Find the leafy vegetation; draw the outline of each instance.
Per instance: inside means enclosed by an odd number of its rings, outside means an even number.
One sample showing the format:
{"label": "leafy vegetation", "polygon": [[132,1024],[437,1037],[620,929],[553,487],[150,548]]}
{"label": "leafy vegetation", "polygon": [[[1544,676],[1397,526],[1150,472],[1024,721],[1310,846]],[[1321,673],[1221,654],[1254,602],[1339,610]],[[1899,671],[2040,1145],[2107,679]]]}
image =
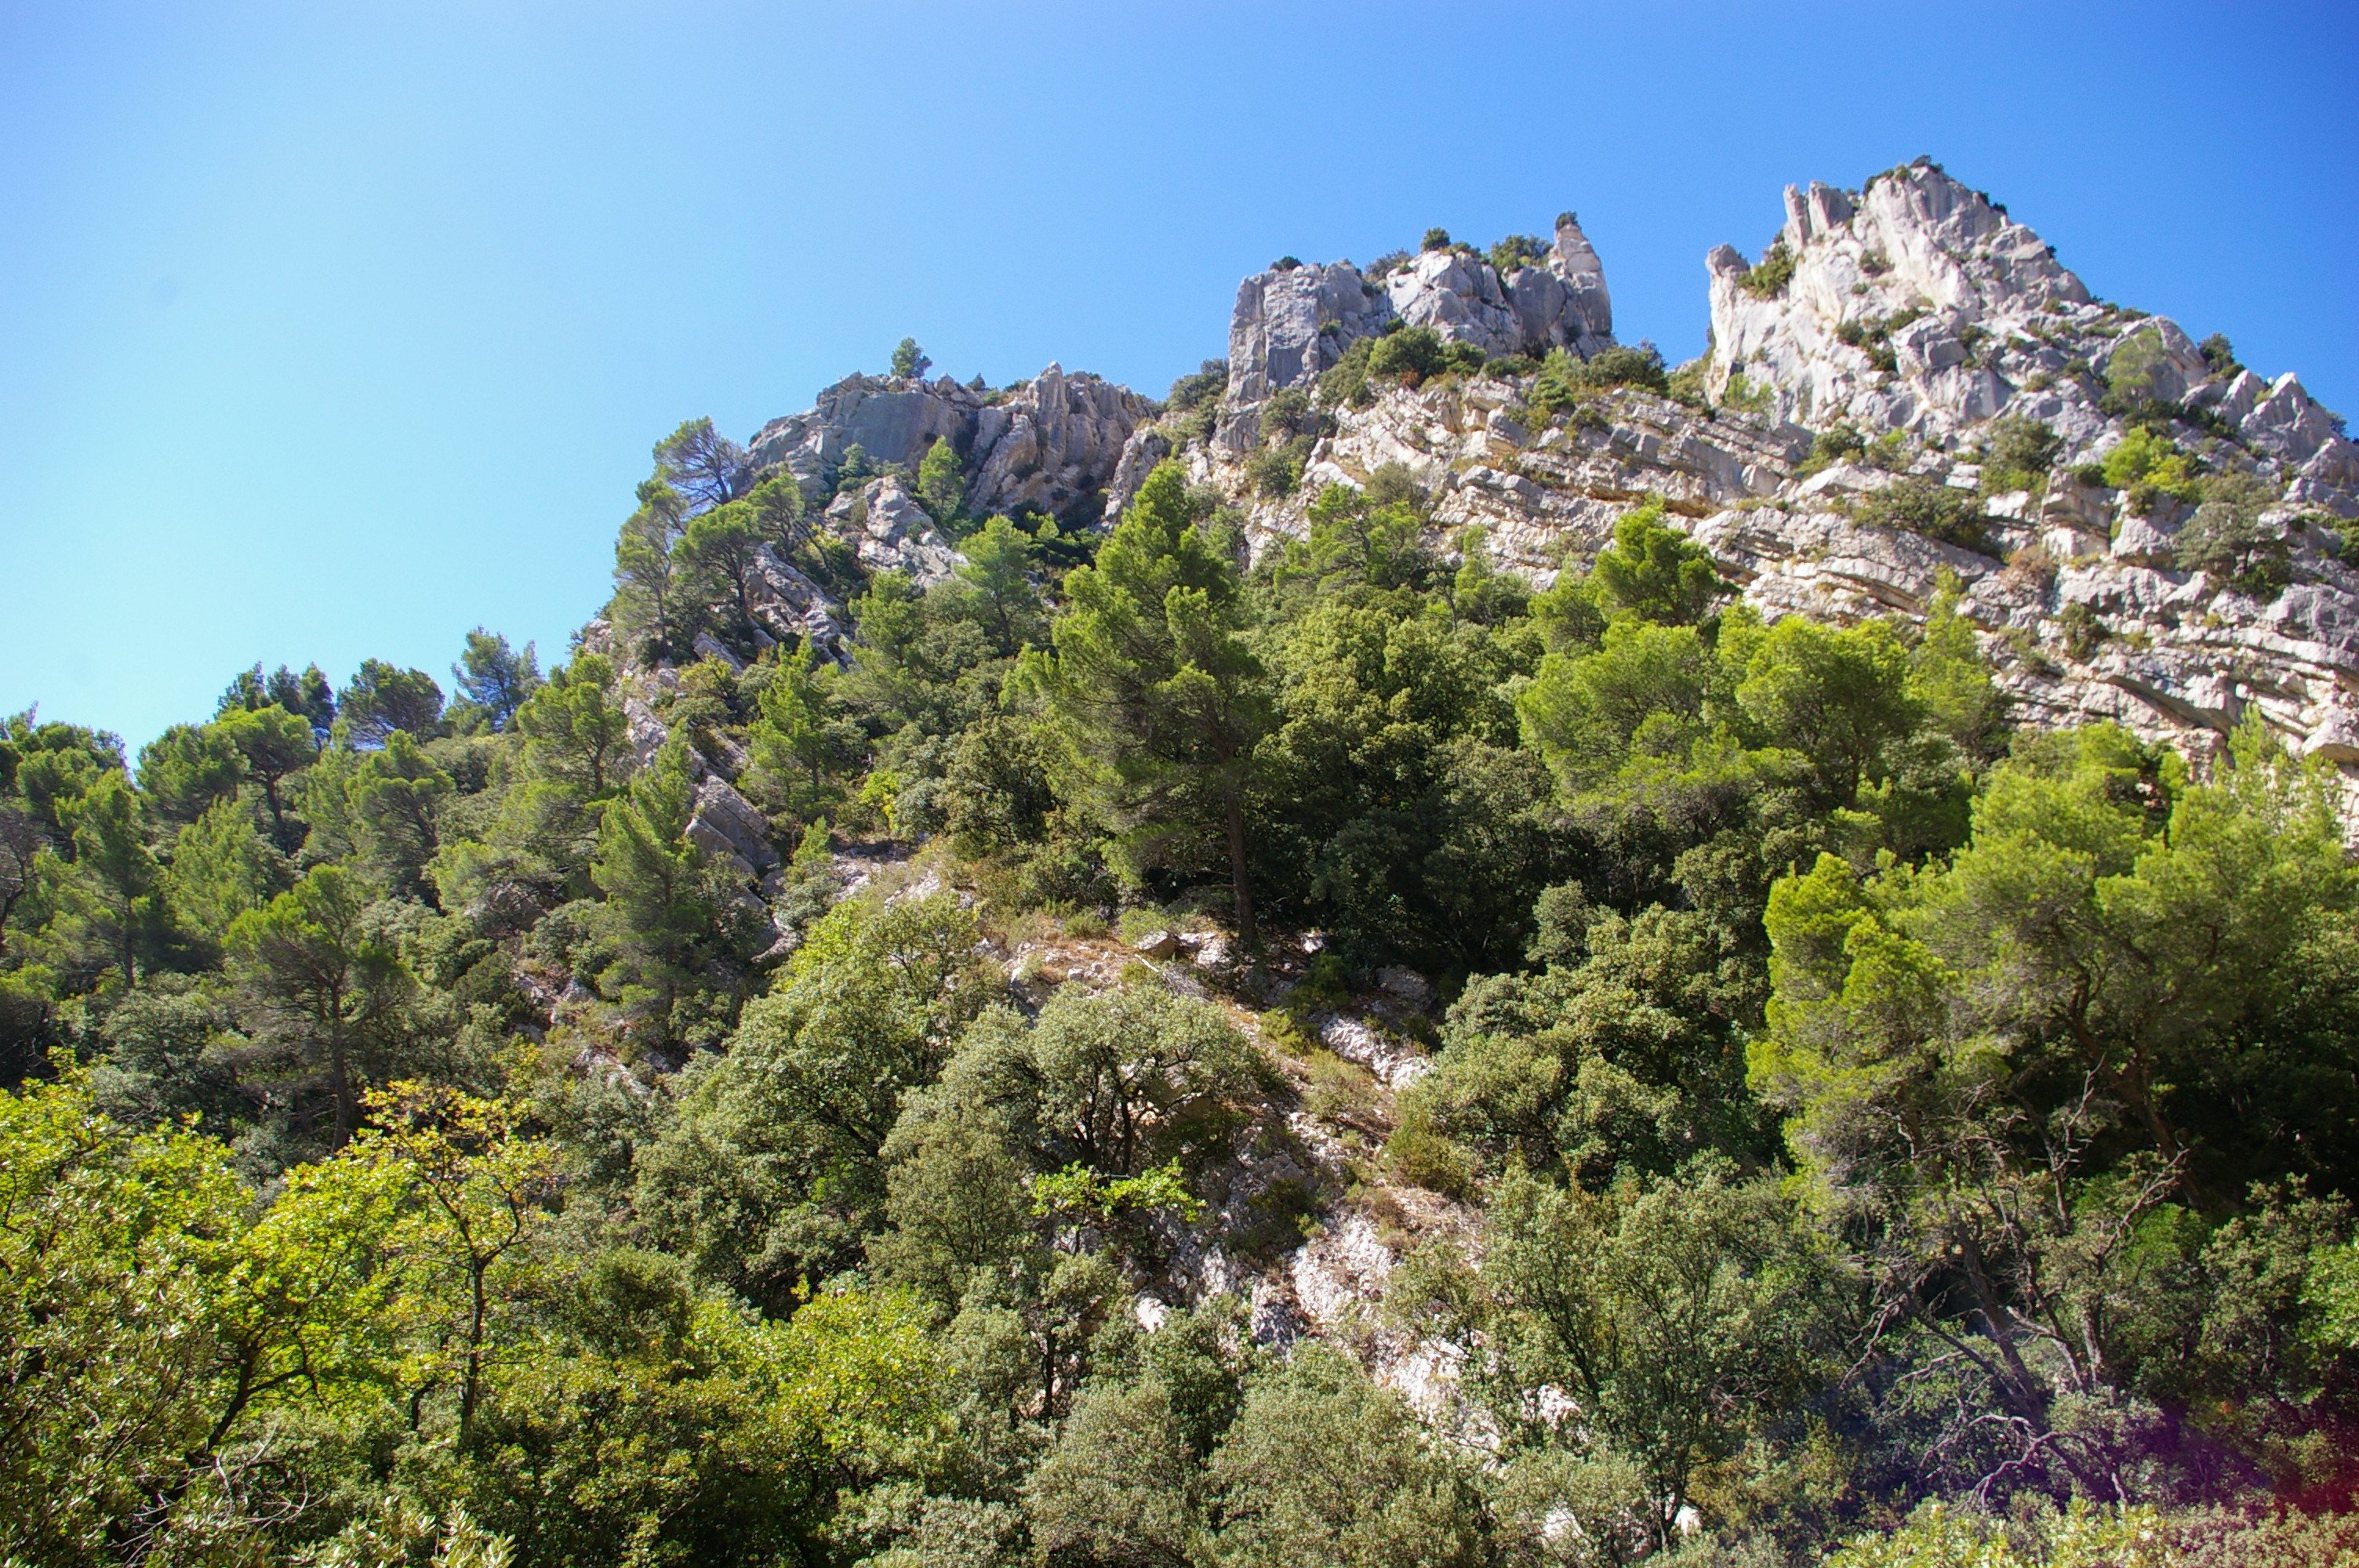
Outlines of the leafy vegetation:
{"label": "leafy vegetation", "polygon": [[[1762,621],[1654,499],[1537,591],[1396,465],[1306,498],[1306,533],[1245,560],[1237,517],[1165,463],[1103,535],[965,512],[955,450],[938,442],[912,481],[964,554],[940,582],[869,570],[812,518],[825,497],[691,421],[666,438],[621,527],[608,611],[552,665],[479,627],[440,682],[372,660],[340,691],[317,669],[239,672],[213,713],[143,745],[27,712],[0,730],[0,1556],[31,1564],[1212,1564],[2330,1563],[2350,1554],[2359,1410],[2359,894],[2331,776],[2247,727],[2202,773],[2113,727],[2017,731],[1947,582],[1922,622]],[[2180,562],[2263,592],[2290,560],[2274,495],[2136,430],[2097,477],[2197,502]],[[1368,384],[1476,368],[1415,328],[1355,345],[1318,389],[1264,404],[1265,454],[1287,454]],[[1398,1255],[1383,1295],[1313,1331],[1236,1290],[1304,1244],[1357,1257],[1372,1233]],[[1860,503],[1865,520],[1976,545],[1977,497],[1906,476]],[[1535,407],[1668,378],[1641,349],[1538,366]],[[2024,422],[1993,429],[1985,479],[2046,475],[2055,438]],[[1371,1374],[1430,1336],[1457,1371],[1427,1402]],[[777,598],[788,567],[841,593],[843,635]],[[1218,406],[1218,362],[1173,387],[1178,418]],[[1839,428],[1813,460],[1890,460]]]}

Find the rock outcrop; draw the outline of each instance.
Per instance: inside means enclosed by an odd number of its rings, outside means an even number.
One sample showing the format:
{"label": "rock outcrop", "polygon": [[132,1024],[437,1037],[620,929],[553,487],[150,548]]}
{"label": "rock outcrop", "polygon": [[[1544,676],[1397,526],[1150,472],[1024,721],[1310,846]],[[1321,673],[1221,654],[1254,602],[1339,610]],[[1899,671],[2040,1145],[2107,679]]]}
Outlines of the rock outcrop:
{"label": "rock outcrop", "polygon": [[1763,409],[1817,430],[1844,422],[1871,437],[1895,431],[1946,446],[2000,414],[2037,419],[2065,439],[2067,461],[2100,454],[2123,434],[2118,411],[2136,404],[2176,406],[2188,414],[2170,434],[2215,466],[2252,468],[2286,487],[2287,500],[2359,517],[2359,449],[2290,374],[2267,384],[2235,364],[2212,365],[2179,323],[2098,301],[2036,233],[1932,164],[1922,162],[1877,176],[1859,193],[1820,185],[1786,190],[1787,222],[1757,265],[1723,244],[1708,256],[1713,348],[1706,384],[1714,399]]}
{"label": "rock outcrop", "polygon": [[1308,384],[1339,362],[1353,342],[1404,325],[1430,327],[1445,341],[1468,342],[1490,356],[1545,353],[1549,348],[1568,347],[1584,358],[1613,345],[1611,304],[1601,262],[1571,213],[1558,218],[1553,243],[1541,255],[1502,274],[1488,259],[1467,247],[1440,245],[1372,276],[1347,262],[1309,265],[1288,262],[1243,280],[1230,326],[1228,407],[1248,408],[1281,389]]}
{"label": "rock outcrop", "polygon": [[[2037,234],[1932,165],[1921,164],[1882,174],[1857,192],[1820,185],[1788,191],[1779,238],[1758,265],[1723,246],[1708,257],[1714,346],[1704,380],[1712,407],[1629,387],[1592,396],[1572,416],[1533,412],[1534,378],[1510,371],[1381,388],[1365,406],[1321,406],[1321,431],[1288,493],[1270,496],[1247,405],[1313,380],[1357,337],[1408,320],[1496,354],[1559,341],[1586,354],[1612,340],[1603,278],[1576,225],[1561,224],[1547,265],[1500,276],[1465,249],[1430,251],[1370,285],[1346,265],[1272,271],[1245,281],[1231,331],[1233,416],[1208,440],[1167,423],[1139,428],[1116,480],[1117,499],[1168,454],[1239,511],[1255,553],[1307,532],[1307,506],[1330,483],[1359,484],[1394,464],[1427,492],[1436,545],[1450,549],[1474,524],[1492,559],[1542,584],[1593,554],[1633,503],[1656,493],[1762,614],[1841,621],[1928,615],[1948,584],[2023,719],[2047,725],[2108,719],[2203,758],[2253,715],[2306,752],[2341,763],[2359,789],[2359,574],[2341,561],[2334,519],[2359,517],[2359,449],[2292,374],[2264,381],[2168,319],[2098,302]],[[2273,578],[2200,571],[2180,559],[2192,504],[2097,483],[2087,470],[2136,424],[2169,437],[2204,471],[2249,473],[2266,503],[2248,520],[2283,559]],[[1985,521],[1979,550],[1859,520],[1868,497],[1901,481],[1973,494]],[[1983,482],[1984,444],[2006,415],[2048,425],[2064,449],[2034,489],[1993,492]],[[1810,460],[1815,435],[1846,424],[1876,451]]]}
{"label": "rock outcrop", "polygon": [[1051,363],[1039,376],[1010,392],[990,394],[944,377],[932,381],[854,375],[822,391],[812,409],[769,422],[751,441],[748,453],[756,470],[786,469],[815,497],[829,494],[855,446],[875,464],[914,470],[936,441],[948,440],[962,457],[971,510],[979,513],[1031,511],[1090,522],[1132,433],[1152,410],[1147,400],[1124,387]]}
{"label": "rock outcrop", "polygon": [[[1630,387],[1592,395],[1572,416],[1534,412],[1534,378],[1508,364],[1315,409],[1317,435],[1288,494],[1270,495],[1257,410],[1275,391],[1310,387],[1360,340],[1417,325],[1496,359],[1562,347],[1585,359],[1614,344],[1610,296],[1597,254],[1569,213],[1549,244],[1491,253],[1521,258],[1505,272],[1468,246],[1445,245],[1364,272],[1350,263],[1284,264],[1243,280],[1231,322],[1229,379],[1217,421],[1157,412],[1135,393],[1056,366],[1006,395],[939,382],[852,377],[756,437],[753,458],[827,493],[853,444],[879,463],[914,466],[938,439],[963,453],[971,507],[1093,519],[1106,492],[1118,507],[1158,461],[1172,458],[1243,514],[1253,550],[1305,532],[1307,504],[1329,483],[1358,484],[1395,465],[1428,492],[1437,544],[1452,548],[1473,525],[1495,561],[1544,584],[1601,546],[1633,503],[1657,493],[1764,615],[1926,615],[1948,582],[2024,717],[2048,724],[2107,718],[2201,755],[2248,714],[2359,775],[2359,576],[2339,559],[2333,518],[2359,518],[2359,448],[2291,373],[2266,380],[2169,320],[2103,302],[2004,208],[1922,160],[1850,189],[1788,188],[1777,239],[1756,263],[1723,245],[1707,258],[1712,343],[1699,403]],[[2088,470],[2136,426],[2169,437],[2202,471],[2248,473],[2267,503],[2250,517],[2283,559],[2275,578],[2229,579],[2182,562],[2192,504],[2106,487]],[[897,476],[833,498],[825,518],[870,567],[938,581],[960,558]],[[1860,520],[1874,493],[1903,481],[1977,494],[1985,534],[1977,551]],[[2063,442],[2057,464],[2032,489],[1988,493],[1981,449],[2007,416],[2045,424]],[[842,609],[793,568],[769,562],[758,620],[771,636],[840,633]],[[1847,426],[1858,446],[1836,461],[1812,439]]]}

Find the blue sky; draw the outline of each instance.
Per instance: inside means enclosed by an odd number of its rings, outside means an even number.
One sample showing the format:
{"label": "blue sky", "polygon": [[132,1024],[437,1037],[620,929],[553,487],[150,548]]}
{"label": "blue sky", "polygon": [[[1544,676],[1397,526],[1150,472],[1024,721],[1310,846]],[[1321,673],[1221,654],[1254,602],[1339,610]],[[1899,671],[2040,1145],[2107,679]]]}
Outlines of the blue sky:
{"label": "blue sky", "polygon": [[2038,229],[2099,294],[2227,334],[2256,370],[2296,369],[2329,405],[2359,413],[2359,97],[2347,85],[2359,13],[2348,5],[20,5],[0,11],[0,702],[119,730],[136,745],[177,719],[203,719],[236,668],[316,660],[340,683],[364,655],[443,671],[477,622],[555,653],[605,597],[612,536],[658,435],[701,413],[739,438],[914,333],[943,371],[1008,382],[1055,360],[1155,392],[1223,348],[1236,278],[1282,254],[1365,260],[1438,224],[1482,243],[1577,209],[1607,268],[1620,335],[1686,358],[1703,346],[1705,251],[1724,239],[1754,252],[1775,232],[1787,182],[1843,182],[1928,153]]}

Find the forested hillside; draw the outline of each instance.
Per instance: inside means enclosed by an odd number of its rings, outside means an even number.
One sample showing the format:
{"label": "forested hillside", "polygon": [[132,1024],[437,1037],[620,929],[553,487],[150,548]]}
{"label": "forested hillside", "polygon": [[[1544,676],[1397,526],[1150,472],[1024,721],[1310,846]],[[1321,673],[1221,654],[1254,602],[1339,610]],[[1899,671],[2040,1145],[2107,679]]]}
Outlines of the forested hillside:
{"label": "forested hillside", "polygon": [[[259,664],[133,757],[105,730],[28,711],[0,735],[0,1561],[40,1564],[1537,1564],[2332,1563],[2359,1557],[2359,891],[2337,758],[2256,699],[2187,742],[2101,719],[2030,662],[2065,600],[2009,634],[1990,606],[2057,564],[1978,554],[2015,523],[2083,494],[2195,542],[2163,572],[2256,606],[2336,588],[2339,490],[2203,420],[2195,395],[1862,431],[1745,404],[1744,372],[1614,346],[1596,260],[1568,215],[1555,246],[1429,247],[1385,266],[1499,312],[1377,318],[1375,288],[1295,263],[1250,282],[1252,371],[1213,361],[1159,404],[1061,370],[1006,389],[927,381],[917,344],[742,447],[693,420],[665,438],[618,531],[614,598],[556,660],[478,630],[446,675],[365,662],[349,682]],[[1926,580],[1906,605],[1779,603],[1716,546],[1835,467],[1863,478],[1820,536],[1876,535]],[[1467,514],[1474,465],[1419,466],[1440,407],[1479,425],[1509,405],[1554,564]],[[1285,289],[1349,304],[1355,340],[1271,348]],[[1741,468],[1763,503],[1711,529],[1694,498]],[[1722,457],[1623,440],[1621,430],[1692,419]],[[1975,453],[1987,482],[1931,478]]]}

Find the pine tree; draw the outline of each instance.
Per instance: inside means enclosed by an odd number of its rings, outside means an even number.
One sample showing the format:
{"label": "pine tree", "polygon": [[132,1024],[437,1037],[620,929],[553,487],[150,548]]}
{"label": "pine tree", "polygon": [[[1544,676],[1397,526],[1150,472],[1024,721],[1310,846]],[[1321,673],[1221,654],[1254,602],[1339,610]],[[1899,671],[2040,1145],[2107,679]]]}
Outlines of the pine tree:
{"label": "pine tree", "polygon": [[1076,569],[1065,581],[1071,609],[1054,627],[1054,657],[1035,652],[1025,668],[1045,698],[1063,745],[1067,791],[1090,802],[1115,834],[1114,848],[1134,877],[1151,866],[1191,871],[1227,855],[1240,937],[1256,939],[1244,810],[1255,744],[1271,723],[1272,702],[1265,672],[1245,641],[1242,579],[1223,540],[1200,517],[1177,464],[1165,463],[1152,473],[1091,566]]}

